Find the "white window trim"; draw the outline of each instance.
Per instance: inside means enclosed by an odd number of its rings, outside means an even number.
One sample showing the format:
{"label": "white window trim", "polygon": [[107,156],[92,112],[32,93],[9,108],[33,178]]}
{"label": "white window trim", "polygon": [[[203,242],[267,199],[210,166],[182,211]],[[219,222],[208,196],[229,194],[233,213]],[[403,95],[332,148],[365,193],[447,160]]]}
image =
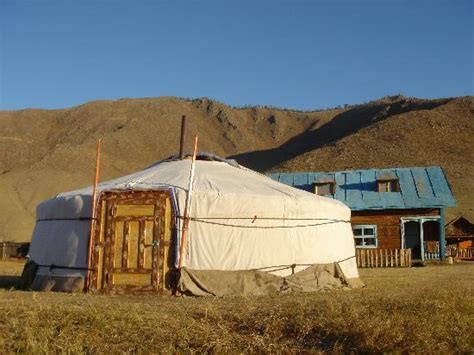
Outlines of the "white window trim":
{"label": "white window trim", "polygon": [[[365,246],[367,245],[360,245],[362,246],[355,245],[355,248],[362,249],[367,249],[369,248],[374,249],[378,248],[378,240],[377,225],[365,224],[357,224],[352,226],[353,233],[354,231],[355,228],[371,228],[375,231],[374,232],[375,245]],[[354,233],[354,244],[355,243],[355,239],[360,237],[364,238],[365,236],[362,234],[361,236],[357,236],[356,237]]]}

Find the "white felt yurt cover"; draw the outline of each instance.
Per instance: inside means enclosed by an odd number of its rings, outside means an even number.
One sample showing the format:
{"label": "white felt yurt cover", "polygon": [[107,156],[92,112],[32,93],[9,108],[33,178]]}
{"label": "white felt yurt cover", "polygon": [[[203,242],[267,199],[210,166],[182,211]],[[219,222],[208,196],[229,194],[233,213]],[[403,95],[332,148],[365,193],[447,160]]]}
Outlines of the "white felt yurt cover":
{"label": "white felt yurt cover", "polygon": [[[196,160],[186,253],[183,266],[192,270],[261,270],[284,276],[316,264],[338,263],[346,279],[358,278],[353,237],[350,221],[350,210],[343,203],[287,186],[237,164],[221,160]],[[41,266],[37,274],[73,277],[84,276],[87,263],[87,250],[91,211],[91,201],[92,187],[60,194],[55,198],[41,203],[37,209],[37,222],[33,234],[30,252],[31,259]],[[174,199],[174,213],[181,225],[190,173],[191,159],[173,159],[160,162],[140,172],[99,184],[98,191],[143,190],[169,189]],[[47,265],[59,265],[73,268],[48,268]],[[174,238],[178,244],[180,233],[178,229]]]}

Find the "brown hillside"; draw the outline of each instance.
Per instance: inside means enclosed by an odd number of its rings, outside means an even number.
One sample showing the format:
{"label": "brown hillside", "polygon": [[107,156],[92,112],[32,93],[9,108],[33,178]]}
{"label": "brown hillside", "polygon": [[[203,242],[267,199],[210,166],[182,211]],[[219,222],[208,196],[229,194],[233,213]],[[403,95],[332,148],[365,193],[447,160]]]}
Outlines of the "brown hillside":
{"label": "brown hillside", "polygon": [[36,206],[40,201],[51,197],[60,192],[78,188],[92,184],[95,161],[95,147],[98,137],[103,139],[101,180],[109,179],[136,171],[177,152],[179,144],[181,114],[189,116],[187,141],[189,150],[196,131],[200,134],[200,150],[209,151],[224,156],[240,153],[253,149],[266,149],[280,145],[292,137],[306,130],[316,122],[327,120],[340,111],[302,112],[264,108],[234,109],[226,105],[207,99],[186,100],[166,97],[159,98],[93,102],[66,110],[40,110],[0,111],[0,210],[0,240],[29,240],[32,231]]}
{"label": "brown hillside", "polygon": [[445,168],[460,202],[460,210],[472,216],[473,178],[473,153],[470,147],[474,129],[472,118],[472,98],[423,100],[394,97],[348,108],[313,112],[305,112],[268,108],[252,108],[236,109],[209,99],[186,100],[166,98],[126,99],[115,101],[99,101],[64,110],[38,110],[0,111],[0,194],[0,240],[29,240],[34,223],[34,213],[37,203],[60,192],[89,185],[93,177],[96,138],[103,138],[101,179],[106,180],[144,168],[153,162],[175,153],[178,149],[180,116],[185,113],[189,117],[188,148],[196,131],[200,136],[200,150],[210,151],[223,156],[233,156],[242,163],[260,170],[330,170],[360,167],[422,165],[438,164]]}

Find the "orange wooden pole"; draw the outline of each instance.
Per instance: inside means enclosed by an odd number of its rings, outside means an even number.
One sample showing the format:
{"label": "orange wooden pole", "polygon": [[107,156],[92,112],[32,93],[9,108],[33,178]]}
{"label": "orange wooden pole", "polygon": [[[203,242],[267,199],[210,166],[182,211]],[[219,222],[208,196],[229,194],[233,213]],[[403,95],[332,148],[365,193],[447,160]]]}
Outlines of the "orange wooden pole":
{"label": "orange wooden pole", "polygon": [[194,173],[195,164],[197,152],[198,142],[198,135],[195,136],[195,141],[193,155],[191,165],[190,177],[189,181],[188,190],[186,198],[183,220],[182,234],[180,242],[179,267],[180,269],[182,268],[185,250],[185,246],[187,237],[187,233],[189,221],[189,211],[191,203],[192,192]]}
{"label": "orange wooden pole", "polygon": [[89,236],[88,249],[87,269],[87,273],[85,285],[86,292],[90,287],[91,281],[91,268],[93,248],[93,241],[95,226],[97,211],[97,187],[99,179],[100,165],[100,159],[101,139],[98,139],[97,146],[96,160],[95,175],[92,198],[92,204],[91,223]]}

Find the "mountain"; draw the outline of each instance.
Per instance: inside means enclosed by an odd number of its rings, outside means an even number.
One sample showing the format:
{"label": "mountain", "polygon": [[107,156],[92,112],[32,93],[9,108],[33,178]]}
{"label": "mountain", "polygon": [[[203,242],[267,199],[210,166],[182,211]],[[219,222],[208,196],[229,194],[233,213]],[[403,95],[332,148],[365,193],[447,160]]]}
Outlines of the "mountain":
{"label": "mountain", "polygon": [[234,108],[219,102],[205,98],[189,100],[169,97],[91,102],[71,109],[51,110],[32,109],[0,112],[0,240],[29,240],[34,223],[36,204],[60,192],[91,185],[94,173],[96,140],[102,138],[101,180],[106,180],[136,171],[177,152],[179,144],[181,114],[188,115],[187,151],[191,149],[194,134],[199,132],[200,150],[233,157],[243,164],[260,171],[282,171],[335,170],[353,168],[441,165],[446,171],[460,205],[449,214],[461,213],[474,220],[474,175],[474,152],[471,145],[474,132],[472,97],[426,100],[394,96],[359,105],[318,111],[303,111],[266,107]]}

